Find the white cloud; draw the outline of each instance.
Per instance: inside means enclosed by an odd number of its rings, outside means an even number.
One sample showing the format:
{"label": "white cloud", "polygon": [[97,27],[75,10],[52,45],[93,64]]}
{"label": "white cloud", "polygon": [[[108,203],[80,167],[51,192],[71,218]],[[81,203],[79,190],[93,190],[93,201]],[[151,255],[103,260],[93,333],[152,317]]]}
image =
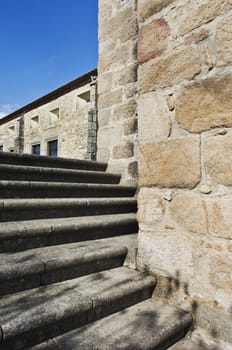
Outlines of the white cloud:
{"label": "white cloud", "polygon": [[20,108],[20,105],[16,104],[0,104],[0,119],[16,110]]}

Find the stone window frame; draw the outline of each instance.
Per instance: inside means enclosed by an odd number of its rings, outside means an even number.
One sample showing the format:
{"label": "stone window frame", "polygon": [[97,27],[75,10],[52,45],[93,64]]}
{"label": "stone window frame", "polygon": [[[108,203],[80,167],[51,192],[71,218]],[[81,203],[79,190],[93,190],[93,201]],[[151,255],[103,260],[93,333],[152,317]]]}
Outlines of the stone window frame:
{"label": "stone window frame", "polygon": [[[33,142],[31,145],[31,154],[36,155],[41,155],[41,142]],[[33,147],[40,145],[38,146],[40,146],[40,150],[39,154],[35,153],[33,153]]]}
{"label": "stone window frame", "polygon": [[85,103],[90,103],[91,99],[91,90],[89,90],[91,89],[87,90],[79,94],[77,94],[77,97],[83,101],[85,101]]}
{"label": "stone window frame", "polygon": [[10,125],[8,128],[8,134],[10,135],[14,135],[16,131],[16,129],[15,125]]}
{"label": "stone window frame", "polygon": [[37,114],[30,118],[30,127],[31,129],[38,128],[40,124],[40,116]]}
{"label": "stone window frame", "polygon": [[49,144],[53,142],[53,141],[57,141],[56,157],[60,156],[59,155],[59,141],[58,136],[56,137],[50,138],[46,140],[46,143],[47,147],[46,152],[47,156],[52,156],[50,155],[49,154]]}
{"label": "stone window frame", "polygon": [[60,119],[60,107],[55,107],[57,108],[54,108],[50,110],[49,111],[49,125],[53,125],[58,123]]}

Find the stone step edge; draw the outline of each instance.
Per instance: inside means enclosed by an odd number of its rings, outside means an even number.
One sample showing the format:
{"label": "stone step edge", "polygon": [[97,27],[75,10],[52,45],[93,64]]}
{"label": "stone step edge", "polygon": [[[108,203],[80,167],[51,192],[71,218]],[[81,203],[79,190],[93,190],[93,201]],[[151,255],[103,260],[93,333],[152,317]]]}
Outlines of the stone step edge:
{"label": "stone step edge", "polygon": [[[0,253],[0,281],[5,280],[9,280],[15,278],[19,278],[37,273],[44,273],[76,264],[80,264],[80,265],[101,259],[127,255],[128,251],[128,244],[131,246],[136,241],[137,243],[137,233],[126,235],[88,241],[77,242],[45,247],[40,247],[20,252]],[[61,254],[64,249],[66,254],[70,250],[72,254],[69,255],[67,260],[67,254],[64,258]],[[27,260],[27,253],[33,260]],[[75,254],[73,254],[74,250],[75,250]]]}
{"label": "stone step edge", "polygon": [[137,202],[134,197],[120,197],[94,198],[88,197],[90,198],[83,198],[35,198],[20,199],[22,198],[16,199],[0,199],[0,208],[1,212],[11,210],[20,210],[21,208],[26,209],[32,209],[37,207],[41,208],[46,207],[47,209],[52,208],[66,207],[79,206],[83,206],[87,208],[94,206],[103,206],[123,204],[133,204]]}
{"label": "stone step edge", "polygon": [[4,223],[4,225],[0,226],[0,241],[6,238],[27,237],[28,235],[35,236],[42,235],[46,235],[50,233],[57,233],[72,230],[80,231],[83,230],[95,230],[103,228],[109,229],[116,226],[122,226],[137,223],[135,213],[128,213],[124,214],[104,215],[99,215],[93,220],[92,216],[49,219],[33,220],[23,221]]}
{"label": "stone step edge", "polygon": [[70,167],[81,168],[84,170],[91,169],[97,169],[100,171],[105,171],[107,167],[107,163],[95,161],[86,160],[69,158],[59,157],[51,157],[43,155],[39,156],[28,154],[23,154],[7,152],[1,152],[0,157],[0,164],[15,164],[29,163],[33,164],[38,163],[36,164],[42,163],[44,167],[47,164],[52,164],[53,168],[57,164],[62,167],[66,168]]}
{"label": "stone step edge", "polygon": [[[176,309],[151,299],[149,299],[140,303],[127,308],[112,315],[108,316],[75,330],[69,332],[49,340],[41,344],[29,348],[26,350],[62,350],[67,348],[74,350],[92,350],[93,348],[106,350],[125,349],[163,350],[168,348],[174,343],[184,337],[192,323],[192,317],[190,313],[182,313],[182,315],[176,318],[176,323],[172,322],[175,312],[181,314],[181,310]],[[163,325],[157,325],[161,312],[165,310],[167,314],[167,321]]]}
{"label": "stone step edge", "polygon": [[78,217],[90,216],[91,215],[95,216],[103,214],[108,214],[123,213],[136,212],[137,208],[137,202],[135,198],[131,197],[127,197],[123,198],[119,197],[113,198],[108,197],[106,198],[51,198],[8,199],[0,200],[0,221],[5,222],[27,220],[49,218],[61,218],[77,216]]}
{"label": "stone step edge", "polygon": [[135,213],[131,213],[127,214],[99,215],[93,218],[92,216],[49,219],[34,220],[11,222],[0,224],[0,252],[21,251],[42,246],[48,246],[89,240],[102,239],[115,236],[132,234],[138,231],[138,226]]}
{"label": "stone step edge", "polygon": [[[79,191],[81,190],[86,192],[86,190],[89,195],[92,191],[102,192],[109,191],[113,191],[114,196],[118,192],[127,193],[132,197],[135,193],[138,187],[130,185],[108,184],[80,183],[58,182],[50,182],[48,183],[40,181],[20,181],[10,180],[12,181],[4,180],[0,180],[0,191],[9,190],[14,190],[14,191],[18,189],[23,190],[27,190],[31,191],[36,190],[55,190],[64,191],[68,190],[75,191]],[[24,192],[20,195],[24,196]],[[0,195],[1,197],[1,192]]]}
{"label": "stone step edge", "polygon": [[[30,181],[34,181],[33,178],[34,177],[45,177],[44,181],[66,182],[77,183],[82,181],[86,182],[91,180],[100,181],[100,183],[105,183],[102,181],[113,181],[112,183],[118,184],[122,175],[117,174],[88,170],[84,170],[66,169],[60,168],[40,167],[30,166],[16,165],[0,164],[0,180],[11,180],[11,176],[17,176],[16,179],[17,180],[22,176],[32,176]],[[56,176],[59,176],[65,180],[56,180]],[[67,182],[67,177],[69,179]]]}
{"label": "stone step edge", "polygon": [[[51,285],[52,289],[62,284],[69,294],[62,293],[61,301],[59,297],[52,300],[48,300],[46,305],[41,310],[41,304],[38,304],[32,311],[28,305],[28,309],[20,311],[18,306],[18,312],[20,312],[20,317],[15,316],[14,320],[1,323],[0,327],[2,334],[0,341],[1,349],[5,350],[11,348],[15,343],[23,345],[16,349],[24,349],[29,340],[33,339],[33,343],[28,345],[38,344],[38,340],[34,342],[36,336],[41,343],[41,337],[45,340],[67,331],[86,324],[140,302],[151,297],[156,282],[155,278],[135,271],[134,272],[139,278],[133,279],[130,272],[129,276],[120,280],[119,287],[106,291],[98,297],[96,290],[92,293],[93,286],[91,281],[89,287],[85,285],[85,292],[81,289],[75,292],[72,286],[81,284],[84,277]],[[106,271],[106,279],[111,285],[117,281],[114,278],[114,271],[121,276],[121,271],[130,270],[126,268],[117,268],[112,270]],[[98,280],[98,276],[104,276],[104,272],[89,275],[92,281]],[[24,292],[18,292],[16,298],[26,298]],[[37,288],[29,291],[37,299]],[[11,302],[7,295],[6,304]],[[50,295],[48,291],[49,286],[47,286],[46,293]],[[113,277],[111,283],[109,274]],[[3,296],[2,301],[4,304],[4,297]],[[9,318],[9,312],[6,317]],[[17,308],[17,304],[13,305]]]}
{"label": "stone step edge", "polygon": [[[61,254],[58,258],[52,254],[52,250],[54,250],[54,246],[47,247],[42,249],[50,250],[49,257],[44,258],[39,256],[29,261],[31,263],[12,264],[7,260],[5,265],[2,269],[0,264],[0,296],[45,285],[79,277],[84,275],[122,266],[126,258],[128,251],[126,246],[120,246],[115,244],[107,247],[105,242],[102,250],[100,244],[95,251],[87,251],[78,255],[78,247],[76,247],[76,255],[70,254],[69,259],[65,255],[62,259],[62,250]],[[12,260],[17,259],[17,255],[22,255],[22,253],[15,253],[11,255]],[[61,245],[66,249],[70,248],[76,244]],[[0,254],[0,260],[4,263],[4,254]],[[33,256],[36,250],[33,249],[28,252]],[[59,246],[55,246],[55,248],[59,249]],[[35,249],[39,252],[39,248]]]}

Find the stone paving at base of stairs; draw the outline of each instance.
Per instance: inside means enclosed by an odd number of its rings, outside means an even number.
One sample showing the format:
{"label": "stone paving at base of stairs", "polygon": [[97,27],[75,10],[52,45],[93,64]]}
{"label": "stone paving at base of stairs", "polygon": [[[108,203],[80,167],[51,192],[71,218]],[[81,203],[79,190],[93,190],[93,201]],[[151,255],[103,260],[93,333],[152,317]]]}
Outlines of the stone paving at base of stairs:
{"label": "stone paving at base of stairs", "polygon": [[213,337],[208,334],[207,332],[200,328],[197,328],[191,333],[183,339],[176,343],[176,344],[169,348],[169,350],[232,350],[232,345],[221,340]]}
{"label": "stone paving at base of stairs", "polygon": [[185,332],[192,320],[189,314],[161,302],[150,299],[136,305],[75,330],[53,339],[40,345],[30,348],[30,350],[113,350],[142,350],[146,349],[161,350],[167,349],[169,345],[184,336]]}
{"label": "stone paving at base of stairs", "polygon": [[[74,279],[21,292],[1,297],[0,302],[1,315],[0,326],[2,334],[2,341],[0,338],[0,349],[17,349],[17,343],[22,345],[18,349],[23,349],[33,341],[37,341],[31,344],[37,344],[46,339],[46,332],[48,332],[48,338],[52,338],[63,330],[70,330],[82,325],[123,309],[151,297],[156,282],[155,278],[124,267],[114,268],[114,269],[92,274]],[[34,333],[35,339],[32,338]]]}

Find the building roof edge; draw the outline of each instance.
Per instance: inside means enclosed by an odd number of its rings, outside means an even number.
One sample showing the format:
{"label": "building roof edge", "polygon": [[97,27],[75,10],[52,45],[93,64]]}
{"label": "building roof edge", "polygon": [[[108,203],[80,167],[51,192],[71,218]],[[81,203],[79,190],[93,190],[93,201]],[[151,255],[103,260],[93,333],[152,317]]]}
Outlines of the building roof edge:
{"label": "building roof edge", "polygon": [[97,69],[93,69],[95,70],[90,71],[79,77],[65,84],[58,88],[39,98],[33,101],[17,110],[6,116],[1,119],[0,120],[0,125],[2,125],[34,109],[59,97],[66,93],[67,93],[75,89],[91,82],[91,77],[96,76],[97,76]]}

